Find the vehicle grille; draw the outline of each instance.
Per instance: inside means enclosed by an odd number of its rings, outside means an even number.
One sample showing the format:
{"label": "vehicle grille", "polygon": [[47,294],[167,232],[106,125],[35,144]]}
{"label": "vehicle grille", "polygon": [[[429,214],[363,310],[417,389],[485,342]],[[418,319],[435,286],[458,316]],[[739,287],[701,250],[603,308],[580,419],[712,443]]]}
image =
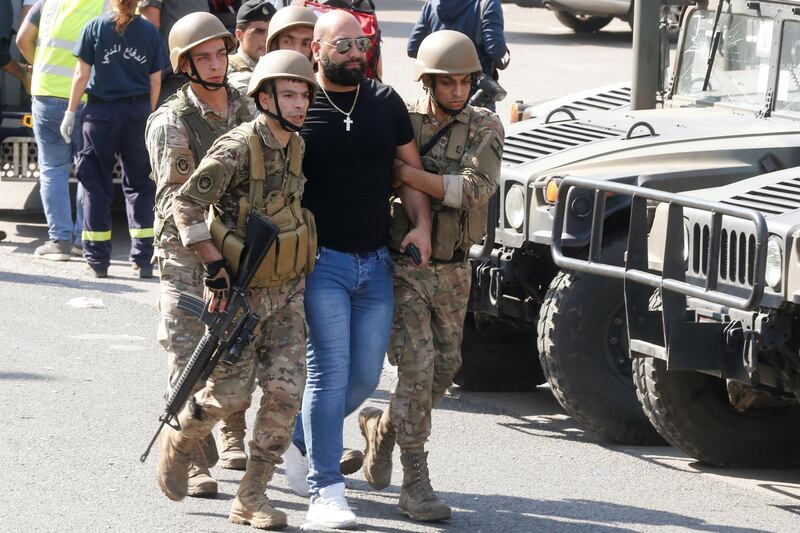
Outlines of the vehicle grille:
{"label": "vehicle grille", "polygon": [[[34,137],[7,137],[0,144],[0,181],[29,182],[38,181],[40,174],[38,163],[38,149]],[[118,153],[112,173],[113,180],[116,184],[121,182],[121,161]],[[74,180],[74,171],[69,178]]]}
{"label": "vehicle grille", "polygon": [[525,131],[506,137],[503,152],[503,166],[516,166],[571,148],[597,141],[613,138],[620,138],[624,135],[624,131],[581,122],[575,122],[570,121],[544,124],[537,128],[529,131]]}
{"label": "vehicle grille", "polygon": [[562,107],[575,111],[611,110],[619,108],[630,104],[631,96],[631,87],[623,87],[593,95],[589,97],[577,100]]}
{"label": "vehicle grille", "polygon": [[800,177],[782,182],[764,186],[734,197],[720,201],[722,203],[754,209],[766,216],[774,216],[783,214],[800,208]]}
{"label": "vehicle grille", "polygon": [[[753,286],[754,273],[755,235],[733,230],[722,229],[720,235],[719,280],[727,284],[749,287]],[[705,277],[708,273],[710,234],[710,227],[704,224],[694,223],[691,235],[690,256],[688,262],[688,268],[691,274],[697,277]]]}

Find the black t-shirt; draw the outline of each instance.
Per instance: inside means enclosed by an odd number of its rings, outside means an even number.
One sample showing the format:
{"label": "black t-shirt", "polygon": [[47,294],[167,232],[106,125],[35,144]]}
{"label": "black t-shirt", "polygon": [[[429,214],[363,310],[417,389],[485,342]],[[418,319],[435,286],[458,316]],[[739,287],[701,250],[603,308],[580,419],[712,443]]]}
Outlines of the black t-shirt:
{"label": "black t-shirt", "polygon": [[[389,222],[389,202],[393,164],[398,146],[411,142],[414,138],[411,122],[403,100],[391,87],[371,80],[363,80],[354,110],[350,117],[352,121],[350,132],[346,131],[345,115],[334,108],[320,89],[317,94],[316,101],[310,108],[301,134],[306,144],[303,168],[307,181],[302,203],[315,214],[319,245],[349,253],[373,251],[388,244]],[[328,92],[335,105],[345,111],[350,111],[356,91],[346,92]]]}

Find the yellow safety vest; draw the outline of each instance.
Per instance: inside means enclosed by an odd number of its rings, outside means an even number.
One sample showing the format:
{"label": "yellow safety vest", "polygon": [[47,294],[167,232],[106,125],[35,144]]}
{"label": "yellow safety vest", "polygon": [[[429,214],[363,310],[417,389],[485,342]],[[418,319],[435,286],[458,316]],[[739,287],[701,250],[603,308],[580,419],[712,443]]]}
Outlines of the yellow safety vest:
{"label": "yellow safety vest", "polygon": [[106,11],[108,0],[46,0],[41,14],[33,66],[32,83],[32,95],[69,98],[72,79],[77,59],[73,53],[82,29],[88,22]]}

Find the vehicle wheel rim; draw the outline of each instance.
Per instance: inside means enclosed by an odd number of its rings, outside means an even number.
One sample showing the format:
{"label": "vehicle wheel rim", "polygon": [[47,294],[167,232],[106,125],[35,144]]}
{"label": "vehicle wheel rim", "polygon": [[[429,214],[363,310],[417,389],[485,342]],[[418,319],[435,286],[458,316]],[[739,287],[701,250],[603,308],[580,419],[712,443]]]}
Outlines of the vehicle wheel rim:
{"label": "vehicle wheel rim", "polygon": [[616,370],[619,378],[624,381],[626,385],[631,385],[633,376],[628,347],[626,318],[624,303],[621,298],[611,306],[603,327],[603,351],[606,362],[612,368]]}

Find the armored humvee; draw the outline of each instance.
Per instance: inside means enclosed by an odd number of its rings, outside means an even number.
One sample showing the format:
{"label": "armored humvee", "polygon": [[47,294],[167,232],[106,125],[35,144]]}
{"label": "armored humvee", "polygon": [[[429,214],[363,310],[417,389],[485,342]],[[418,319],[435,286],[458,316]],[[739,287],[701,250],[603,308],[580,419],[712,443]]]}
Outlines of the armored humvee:
{"label": "armored humvee", "polygon": [[642,408],[658,432],[670,443],[702,462],[718,466],[777,467],[800,463],[800,168],[792,168],[744,180],[727,186],[690,192],[682,195],[592,179],[566,178],[559,199],[566,199],[570,187],[590,192],[597,208],[611,196],[631,199],[629,233],[624,266],[609,265],[600,259],[602,228],[593,228],[590,247],[595,251],[586,259],[564,257],[559,229],[563,227],[567,204],[558,205],[552,253],[557,264],[581,272],[623,280],[629,347],[633,362],[634,381]]}
{"label": "armored humvee", "polygon": [[[532,364],[536,348],[545,375],[557,399],[569,414],[603,436],[619,442],[642,443],[661,441],[637,402],[628,355],[622,281],[618,279],[596,276],[557,267],[550,256],[554,211],[561,180],[566,176],[588,177],[673,192],[720,186],[800,164],[800,91],[797,71],[800,1],[766,1],[724,0],[688,7],[684,15],[671,78],[660,109],[637,109],[637,88],[634,84],[633,111],[586,112],[576,117],[564,112],[515,124],[507,129],[497,214],[489,257],[475,262],[472,300],[473,332],[491,344],[496,328],[515,328],[523,336],[535,331],[537,347],[527,346],[528,362]],[[595,210],[589,192],[576,190],[564,199],[572,216],[566,218],[562,242],[565,256],[586,256],[593,220],[604,220],[600,261],[621,266],[627,240],[630,199],[623,195],[609,197],[600,212]],[[538,370],[504,366],[505,349],[501,346],[494,350],[464,350],[464,366],[457,381],[468,389],[513,386]],[[641,62],[646,51],[639,47],[636,61]],[[521,350],[507,350],[514,357]]]}

